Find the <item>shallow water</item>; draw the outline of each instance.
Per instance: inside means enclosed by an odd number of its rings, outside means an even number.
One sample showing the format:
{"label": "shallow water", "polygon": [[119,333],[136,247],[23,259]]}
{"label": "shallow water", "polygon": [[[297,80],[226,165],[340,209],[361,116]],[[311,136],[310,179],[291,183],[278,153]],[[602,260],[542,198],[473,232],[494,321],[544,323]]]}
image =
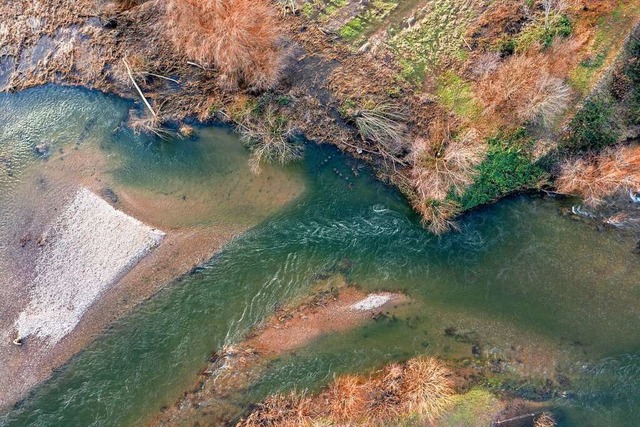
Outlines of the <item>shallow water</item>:
{"label": "shallow water", "polygon": [[[196,273],[184,277],[108,330],[103,336],[33,392],[29,398],[0,419],[5,425],[139,425],[173,402],[188,388],[212,351],[239,340],[251,325],[273,312],[274,306],[306,292],[320,279],[339,273],[366,290],[402,290],[414,300],[393,319],[375,322],[351,332],[330,336],[295,354],[278,359],[240,401],[254,401],[277,390],[322,386],[336,373],[371,369],[391,360],[401,360],[423,352],[454,359],[471,358],[472,343],[479,346],[484,356],[497,360],[522,359],[522,363],[509,363],[504,372],[504,384],[523,397],[540,397],[535,387],[546,377],[561,373],[566,379],[563,396],[550,392],[546,396],[562,423],[568,426],[633,425],[640,412],[640,258],[632,253],[633,240],[613,232],[601,232],[559,213],[565,202],[533,196],[516,196],[464,216],[460,233],[437,238],[426,232],[399,193],[375,181],[367,169],[328,146],[308,145],[304,163],[292,169],[305,175],[307,191],[283,211],[271,210],[267,219],[238,239]],[[197,198],[208,186],[207,175],[235,173],[226,162],[211,162],[211,167],[188,167],[204,155],[196,143],[187,150],[165,142],[151,141],[132,146],[152,153],[148,156],[124,156],[137,162],[130,166],[117,155],[116,182],[135,188],[149,188],[158,178],[171,195],[182,180],[167,164],[182,164],[190,197]],[[167,215],[165,224],[206,222],[221,211],[185,209],[180,216]],[[93,96],[105,114],[122,118],[122,100]],[[10,95],[0,100],[19,113],[25,95]],[[220,135],[204,129],[200,137],[215,147]],[[54,88],[60,101],[76,92]],[[57,131],[44,122],[33,125],[53,135]],[[223,216],[229,220],[236,214],[231,205]],[[457,337],[443,333],[448,328],[458,331]],[[231,186],[225,193],[231,201],[235,196]],[[125,132],[120,137],[121,142],[135,136]]]}

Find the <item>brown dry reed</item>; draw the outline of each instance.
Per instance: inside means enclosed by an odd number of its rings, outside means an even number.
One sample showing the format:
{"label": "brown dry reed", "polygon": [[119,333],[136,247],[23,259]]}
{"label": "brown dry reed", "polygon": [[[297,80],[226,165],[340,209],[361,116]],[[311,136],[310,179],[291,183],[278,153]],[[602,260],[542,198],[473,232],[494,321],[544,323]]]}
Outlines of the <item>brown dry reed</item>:
{"label": "brown dry reed", "polygon": [[582,196],[586,205],[596,206],[602,203],[604,198],[622,190],[629,191],[640,191],[640,146],[634,145],[609,149],[597,156],[590,156],[568,161],[563,164],[556,185],[558,192],[565,194],[570,194]]}
{"label": "brown dry reed", "polygon": [[238,426],[252,427],[263,426],[308,426],[329,425],[352,426],[369,426],[392,425],[410,417],[426,424],[433,424],[452,404],[453,391],[450,370],[435,358],[418,357],[401,364],[397,363],[391,364],[367,379],[349,375],[339,377],[322,392],[312,397],[296,393],[272,396],[256,406],[248,416],[239,422]]}
{"label": "brown dry reed", "polygon": [[167,2],[165,24],[168,35],[178,51],[192,61],[196,61],[205,66],[213,67],[219,72],[218,83],[223,90],[233,91],[244,85],[251,90],[263,90],[271,88],[278,82],[285,64],[285,51],[282,40],[283,30],[279,22],[277,10],[273,8],[268,0],[172,0]]}

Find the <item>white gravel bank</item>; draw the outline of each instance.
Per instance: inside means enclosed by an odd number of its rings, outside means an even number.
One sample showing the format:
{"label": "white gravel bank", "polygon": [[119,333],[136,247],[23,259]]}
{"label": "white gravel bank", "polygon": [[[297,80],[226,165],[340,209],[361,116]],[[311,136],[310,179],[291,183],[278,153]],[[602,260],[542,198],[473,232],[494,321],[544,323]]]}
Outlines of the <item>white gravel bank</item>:
{"label": "white gravel bank", "polygon": [[351,310],[358,311],[366,311],[378,308],[382,306],[388,302],[392,299],[394,295],[389,293],[379,293],[375,294],[370,294],[364,299],[353,304],[349,307]]}
{"label": "white gravel bank", "polygon": [[164,234],[117,210],[89,190],[82,188],[76,194],[74,199],[47,231],[41,254],[35,263],[35,278],[30,284],[30,301],[16,321],[17,336],[21,339],[30,336],[38,337],[53,345],[73,330],[91,304],[124,273],[161,242]]}

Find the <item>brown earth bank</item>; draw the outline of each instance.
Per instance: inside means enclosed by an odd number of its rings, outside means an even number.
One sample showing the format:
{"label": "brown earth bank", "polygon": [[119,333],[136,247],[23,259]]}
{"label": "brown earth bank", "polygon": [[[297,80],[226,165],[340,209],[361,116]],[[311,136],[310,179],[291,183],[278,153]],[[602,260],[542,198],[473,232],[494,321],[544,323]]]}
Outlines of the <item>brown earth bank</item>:
{"label": "brown earth bank", "polygon": [[[597,148],[599,144],[575,134],[575,115],[593,91],[608,91],[613,68],[638,20],[637,3],[602,0],[537,1],[526,3],[517,0],[477,1],[425,0],[373,2],[346,1],[340,4],[315,0],[213,2],[184,0],[156,1],[57,0],[46,3],[24,0],[0,4],[0,15],[10,17],[0,28],[0,90],[17,90],[44,83],[80,84],[144,101],[130,123],[138,129],[158,132],[163,125],[178,128],[186,116],[235,122],[254,152],[255,160],[285,160],[298,154],[287,146],[288,137],[301,133],[311,140],[331,143],[373,164],[378,174],[398,186],[434,231],[442,232],[454,226],[449,219],[473,207],[493,201],[513,191],[547,185],[549,166],[571,154],[572,147]],[[223,29],[231,25],[238,29],[238,37]],[[524,170],[522,176],[511,176],[512,170]],[[253,13],[260,17],[258,21],[245,18]]]}
{"label": "brown earth bank", "polygon": [[[17,223],[10,253],[16,273],[10,281],[0,280],[4,297],[0,302],[0,330],[2,334],[0,345],[0,407],[5,408],[18,400],[96,338],[109,325],[182,275],[187,274],[195,267],[208,261],[235,237],[243,233],[258,222],[302,193],[304,186],[302,180],[277,169],[268,169],[256,178],[249,173],[242,175],[248,178],[221,183],[201,198],[193,197],[186,201],[178,196],[153,198],[154,189],[134,188],[119,184],[109,173],[113,166],[98,147],[88,146],[53,154],[47,163],[39,165],[35,176],[25,179],[24,186],[14,192],[21,217]],[[33,268],[38,264],[40,255],[52,243],[43,238],[51,224],[65,208],[78,188],[85,188],[102,197],[117,209],[166,234],[158,246],[124,273],[101,294],[82,316],[81,320],[72,331],[53,346],[36,337],[27,336],[19,347],[11,343],[16,335],[14,321],[29,302],[29,284],[34,278]],[[222,200],[219,191],[227,192],[227,187],[243,189],[251,199],[251,203],[245,204],[246,216],[235,216],[233,220],[217,215],[216,206],[228,206],[228,201]],[[214,218],[210,221],[191,217],[195,223],[187,222],[191,211],[204,212]],[[261,188],[261,196],[255,196],[254,188]],[[69,253],[68,257],[85,256],[81,253]]]}
{"label": "brown earth bank", "polygon": [[192,391],[188,392],[172,407],[163,409],[162,414],[151,421],[149,425],[217,425],[228,424],[244,410],[243,404],[235,400],[256,381],[268,366],[271,360],[288,353],[292,353],[325,335],[349,330],[381,317],[391,316],[397,307],[411,303],[405,295],[386,292],[367,294],[353,286],[348,285],[342,277],[335,277],[318,285],[315,292],[298,303],[294,302],[276,310],[274,315],[250,331],[245,340],[213,354],[210,365],[203,370]]}

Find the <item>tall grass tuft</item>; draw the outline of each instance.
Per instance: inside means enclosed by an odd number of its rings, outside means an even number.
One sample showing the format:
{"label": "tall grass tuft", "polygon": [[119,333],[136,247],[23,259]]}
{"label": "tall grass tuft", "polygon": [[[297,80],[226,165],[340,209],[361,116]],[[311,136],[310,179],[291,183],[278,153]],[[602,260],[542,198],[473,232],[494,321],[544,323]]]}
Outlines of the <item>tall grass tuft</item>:
{"label": "tall grass tuft", "polygon": [[245,427],[270,426],[318,426],[323,425],[372,427],[382,425],[403,425],[403,420],[415,420],[421,423],[433,423],[453,404],[453,390],[450,378],[451,372],[437,359],[419,356],[404,363],[395,363],[374,374],[368,379],[347,375],[337,379],[318,395],[311,397],[302,394],[278,395],[267,398],[264,402],[256,405],[248,416],[236,425]]}
{"label": "tall grass tuft", "polygon": [[406,130],[406,118],[399,107],[391,104],[379,104],[370,109],[363,109],[356,112],[353,116],[356,126],[362,138],[379,144],[392,155],[397,155],[405,148],[406,144],[405,136]]}

